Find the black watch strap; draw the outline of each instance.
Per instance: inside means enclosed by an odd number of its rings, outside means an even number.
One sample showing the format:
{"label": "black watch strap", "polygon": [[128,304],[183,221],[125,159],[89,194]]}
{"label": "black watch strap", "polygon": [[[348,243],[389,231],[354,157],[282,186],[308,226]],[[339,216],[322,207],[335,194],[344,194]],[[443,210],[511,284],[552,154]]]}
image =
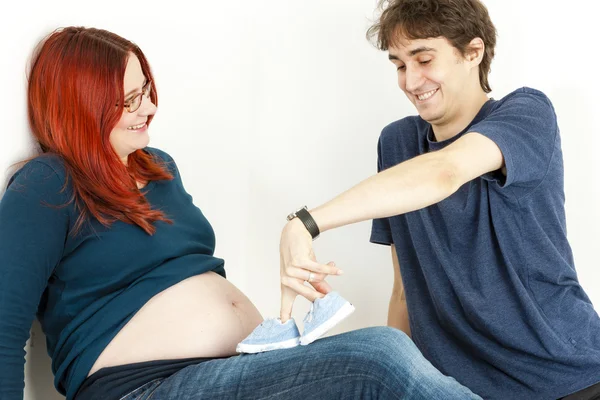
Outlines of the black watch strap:
{"label": "black watch strap", "polygon": [[288,215],[288,220],[292,219],[297,216],[303,224],[311,235],[313,240],[319,237],[320,231],[315,221],[311,215],[308,211],[306,206],[305,206],[289,216]]}

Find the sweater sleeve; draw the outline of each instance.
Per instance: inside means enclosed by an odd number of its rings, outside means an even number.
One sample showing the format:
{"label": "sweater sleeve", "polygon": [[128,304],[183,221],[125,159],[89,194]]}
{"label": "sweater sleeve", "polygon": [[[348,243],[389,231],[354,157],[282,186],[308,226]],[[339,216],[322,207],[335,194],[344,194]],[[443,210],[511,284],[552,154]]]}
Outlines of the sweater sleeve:
{"label": "sweater sleeve", "polygon": [[64,181],[49,165],[41,161],[35,160],[28,163],[10,179],[6,192],[0,202],[0,400],[23,399],[25,348],[32,322],[35,317],[41,297],[56,266],[61,260],[69,227],[68,207],[59,207],[67,202],[68,197],[61,192]]}

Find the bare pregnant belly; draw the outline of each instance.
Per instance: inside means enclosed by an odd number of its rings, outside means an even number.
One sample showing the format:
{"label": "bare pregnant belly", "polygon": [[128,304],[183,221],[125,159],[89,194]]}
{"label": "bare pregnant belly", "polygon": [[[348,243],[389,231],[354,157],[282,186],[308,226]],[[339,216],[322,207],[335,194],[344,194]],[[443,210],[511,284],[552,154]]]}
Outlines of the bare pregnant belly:
{"label": "bare pregnant belly", "polygon": [[185,279],[151,298],[120,331],[99,356],[88,375],[92,374],[101,368],[138,362],[166,359],[175,359],[195,357],[220,357],[234,355],[236,345],[248,335],[263,319],[258,311],[248,298],[231,283],[213,271]]}

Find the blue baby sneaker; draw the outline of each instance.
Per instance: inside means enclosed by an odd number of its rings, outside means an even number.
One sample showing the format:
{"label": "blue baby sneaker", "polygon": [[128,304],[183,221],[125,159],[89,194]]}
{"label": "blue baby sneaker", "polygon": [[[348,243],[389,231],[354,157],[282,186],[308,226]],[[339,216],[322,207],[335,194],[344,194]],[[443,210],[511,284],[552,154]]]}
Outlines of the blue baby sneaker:
{"label": "blue baby sneaker", "polygon": [[309,312],[304,319],[304,331],[300,339],[300,345],[308,345],[320,337],[344,319],[354,312],[355,307],[336,292],[332,291],[322,298],[317,298],[313,303]]}
{"label": "blue baby sneaker", "polygon": [[280,318],[270,318],[265,320],[258,326],[257,326],[249,336],[237,345],[236,350],[239,353],[256,353],[274,350],[291,348],[299,345],[300,334],[297,325],[292,317],[285,323],[281,323]]}

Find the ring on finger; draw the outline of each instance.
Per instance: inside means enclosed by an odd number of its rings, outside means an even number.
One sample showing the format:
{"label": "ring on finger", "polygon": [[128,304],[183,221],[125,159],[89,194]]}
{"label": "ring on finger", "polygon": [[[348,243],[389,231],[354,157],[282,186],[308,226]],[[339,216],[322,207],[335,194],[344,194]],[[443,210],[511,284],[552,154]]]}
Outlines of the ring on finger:
{"label": "ring on finger", "polygon": [[313,272],[309,272],[309,274],[307,282],[312,282],[314,279],[314,274]]}

